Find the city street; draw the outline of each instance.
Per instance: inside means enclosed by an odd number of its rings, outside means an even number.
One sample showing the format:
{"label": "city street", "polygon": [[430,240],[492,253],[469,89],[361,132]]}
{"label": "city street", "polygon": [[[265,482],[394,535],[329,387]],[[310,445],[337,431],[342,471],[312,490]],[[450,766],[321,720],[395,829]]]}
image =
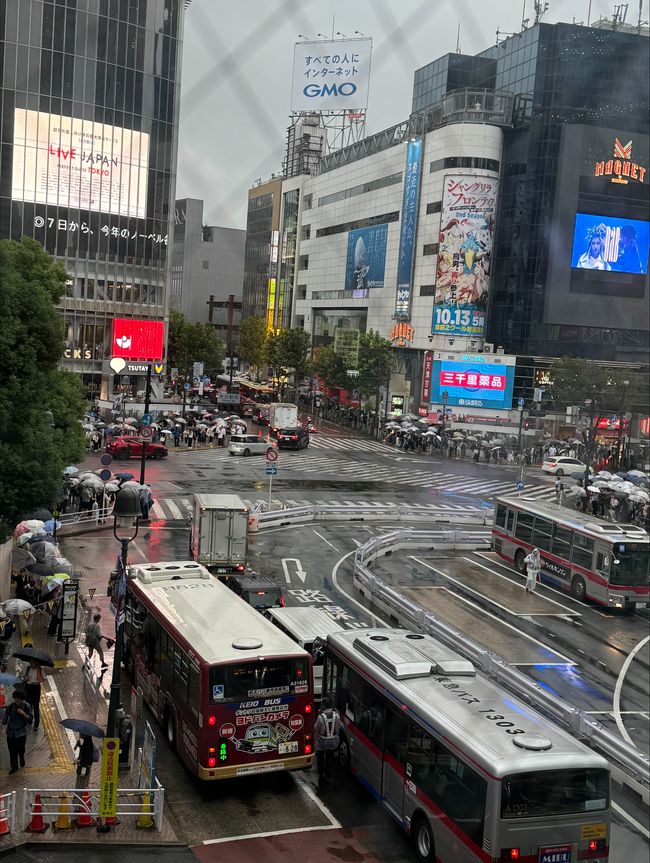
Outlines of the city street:
{"label": "city street", "polygon": [[[542,585],[534,595],[524,594],[522,577],[488,550],[465,554],[400,554],[377,561],[375,574],[571,704],[594,715],[616,735],[622,727],[642,750],[650,751],[647,729],[649,653],[647,643],[623,673],[625,658],[647,632],[647,610],[628,616],[606,612]],[[353,780],[340,776],[333,789],[318,791],[314,774],[260,777],[253,782],[235,781],[205,786],[193,778],[160,737],[158,777],[166,788],[166,813],[179,839],[196,848],[201,861],[220,860],[227,847],[229,860],[280,859],[292,861],[349,859],[385,862],[414,859],[413,852],[386,812]],[[453,524],[453,513],[492,507],[489,498],[513,485],[517,469],[409,455],[408,469],[422,481],[416,488],[409,487],[399,451],[361,438],[321,432],[317,444],[302,452],[280,453],[278,474],[272,487],[272,508],[318,503],[383,505],[405,503],[448,511]],[[273,576],[283,589],[288,605],[321,607],[347,627],[386,624],[382,611],[369,608],[352,583],[354,551],[367,540],[399,525],[388,518],[383,522],[309,524],[269,528],[250,537],[250,566],[260,574]],[[188,556],[187,520],[193,492],[235,492],[251,505],[269,501],[263,457],[236,458],[219,449],[171,452],[166,462],[147,463],[147,477],[156,498],[150,519],[130,546],[130,561],[183,559]],[[108,572],[114,565],[117,545],[109,529],[63,540],[65,553],[100,594]],[[612,847],[630,859],[648,851],[643,812],[631,798],[615,787]],[[541,496],[552,496],[552,480],[533,470],[526,482]],[[615,688],[619,687],[619,711],[613,709]],[[322,460],[317,470],[312,467],[315,454]],[[88,456],[87,463],[92,468],[98,456]],[[390,471],[399,482],[384,479]],[[113,470],[128,467],[114,462]],[[314,856],[305,855],[306,843]]]}

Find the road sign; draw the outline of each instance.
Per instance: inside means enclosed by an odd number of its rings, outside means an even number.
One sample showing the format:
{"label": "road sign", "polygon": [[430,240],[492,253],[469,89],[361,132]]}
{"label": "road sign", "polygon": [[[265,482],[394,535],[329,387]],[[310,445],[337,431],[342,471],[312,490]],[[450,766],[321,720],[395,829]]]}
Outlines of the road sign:
{"label": "road sign", "polygon": [[184,389],[185,391],[189,391],[190,389],[190,385],[189,383],[185,383],[184,385]]}
{"label": "road sign", "polygon": [[516,486],[517,491],[523,491],[525,487],[525,483],[521,480],[517,481]]}
{"label": "road sign", "polygon": [[265,458],[267,462],[276,462],[278,458],[278,451],[270,447],[266,450]]}
{"label": "road sign", "polygon": [[192,374],[194,378],[201,378],[204,373],[204,362],[194,362],[193,365]]}
{"label": "road sign", "polygon": [[111,464],[113,459],[111,455],[108,453],[106,453],[102,455],[100,460],[102,465],[103,465],[107,466]]}
{"label": "road sign", "polygon": [[153,428],[148,425],[141,427],[140,436],[144,439],[151,439],[153,436]]}
{"label": "road sign", "polygon": [[274,464],[268,464],[266,467],[266,475],[272,476],[277,474],[277,466]]}
{"label": "road sign", "polygon": [[153,416],[148,413],[144,413],[141,419],[142,425],[147,426],[151,425],[153,421]]}
{"label": "road sign", "polygon": [[104,468],[99,474],[100,478],[105,481],[109,481],[111,479],[112,473],[108,468]]}
{"label": "road sign", "polygon": [[518,400],[518,407],[519,409],[523,409],[525,404],[525,401],[523,397],[520,397]]}

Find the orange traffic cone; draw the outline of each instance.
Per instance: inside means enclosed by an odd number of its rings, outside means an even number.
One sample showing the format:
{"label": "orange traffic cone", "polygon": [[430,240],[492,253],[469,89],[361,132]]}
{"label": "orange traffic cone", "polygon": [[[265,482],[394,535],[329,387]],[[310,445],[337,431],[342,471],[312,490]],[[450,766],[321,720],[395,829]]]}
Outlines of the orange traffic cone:
{"label": "orange traffic cone", "polygon": [[42,833],[46,831],[49,825],[45,824],[42,813],[41,795],[37,793],[35,795],[32,813],[31,821],[28,827],[26,828],[27,832],[38,833]]}
{"label": "orange traffic cone", "polygon": [[59,809],[59,814],[56,820],[53,824],[53,828],[56,830],[61,830],[70,829],[72,826],[72,822],[69,816],[68,794],[64,791],[61,797]]}
{"label": "orange traffic cone", "polygon": [[82,796],[81,813],[74,823],[78,828],[93,826],[96,824],[96,820],[90,815],[90,796],[88,791],[84,789]]}
{"label": "orange traffic cone", "polygon": [[0,686],[0,709],[5,708],[6,706],[5,685],[3,684],[1,685]]}
{"label": "orange traffic cone", "polygon": [[7,817],[7,810],[1,801],[0,804],[0,836],[6,835],[10,833]]}

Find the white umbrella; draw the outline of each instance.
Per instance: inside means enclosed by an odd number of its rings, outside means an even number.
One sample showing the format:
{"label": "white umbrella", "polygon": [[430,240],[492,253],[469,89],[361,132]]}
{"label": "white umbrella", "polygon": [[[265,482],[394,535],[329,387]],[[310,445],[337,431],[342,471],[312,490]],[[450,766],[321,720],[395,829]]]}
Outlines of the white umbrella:
{"label": "white umbrella", "polygon": [[610,480],[612,479],[612,475],[610,472],[606,471],[599,471],[597,475],[598,477],[603,479],[606,480]]}
{"label": "white umbrella", "polygon": [[629,475],[638,477],[643,478],[647,477],[647,475],[644,471],[633,469],[635,470],[630,470],[628,473]]}
{"label": "white umbrella", "polygon": [[128,417],[124,419],[124,422],[129,425],[133,425],[138,423],[137,419],[133,417]]}
{"label": "white umbrella", "polygon": [[167,429],[163,429],[160,433],[162,435],[173,435],[173,433],[171,430]]}
{"label": "white umbrella", "polygon": [[586,490],[592,493],[599,493],[601,489],[598,487],[594,485],[589,485]]}
{"label": "white umbrella", "polygon": [[105,485],[104,490],[107,492],[117,492],[120,487],[118,482],[108,481]]}
{"label": "white umbrella", "polygon": [[35,611],[34,605],[22,599],[14,598],[6,601],[3,605],[4,611],[9,615],[20,614],[26,611]]}

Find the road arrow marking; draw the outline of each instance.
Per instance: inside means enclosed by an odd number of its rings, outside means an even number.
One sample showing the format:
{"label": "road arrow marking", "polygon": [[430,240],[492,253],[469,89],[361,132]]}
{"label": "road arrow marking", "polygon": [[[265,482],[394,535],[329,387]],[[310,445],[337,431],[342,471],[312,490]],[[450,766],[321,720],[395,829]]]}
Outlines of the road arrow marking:
{"label": "road arrow marking", "polygon": [[291,563],[295,564],[295,575],[301,580],[304,585],[307,573],[303,568],[299,559],[291,558],[283,558],[281,562],[287,584],[291,584],[291,575],[289,571],[289,564]]}

